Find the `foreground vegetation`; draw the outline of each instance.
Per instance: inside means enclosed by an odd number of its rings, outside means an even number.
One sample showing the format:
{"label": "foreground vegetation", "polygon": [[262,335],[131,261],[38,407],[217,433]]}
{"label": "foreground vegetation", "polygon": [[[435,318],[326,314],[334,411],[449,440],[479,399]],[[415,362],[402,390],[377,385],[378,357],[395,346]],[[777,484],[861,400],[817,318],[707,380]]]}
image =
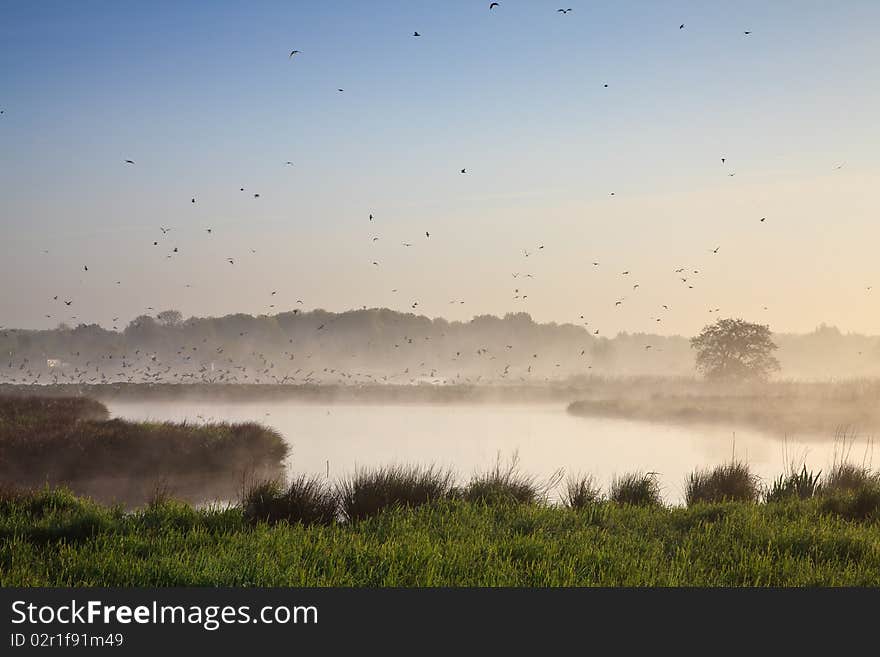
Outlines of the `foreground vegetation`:
{"label": "foreground vegetation", "polygon": [[491,505],[449,501],[408,509],[392,509],[357,523],[324,525],[247,523],[240,508],[199,510],[164,500],[132,515],[104,508],[60,492],[48,492],[30,502],[7,507],[0,518],[0,586],[222,586],[570,586],[574,585],[725,586],[880,586],[880,527],[877,523],[853,522],[826,511],[817,500],[768,504],[723,503],[681,508],[643,507],[602,503],[576,509],[512,504]]}
{"label": "foreground vegetation", "polygon": [[257,484],[245,492],[240,504],[197,509],[160,495],[136,512],[102,506],[62,490],[0,491],[0,586],[596,586],[880,586],[880,483],[876,474],[854,466],[842,466],[827,479],[806,473],[825,485],[804,486],[802,473],[792,472],[761,491],[743,464],[730,464],[711,471],[697,471],[688,481],[689,507],[664,507],[653,475],[636,473],[616,479],[606,499],[587,476],[569,479],[563,505],[549,504],[548,484],[518,473],[513,463],[473,477],[465,486],[455,486],[448,472],[431,468],[397,467],[361,472],[334,485],[321,478],[298,477],[286,484],[274,480]]}
{"label": "foreground vegetation", "polygon": [[212,497],[232,491],[229,486],[235,475],[245,469],[249,472],[277,472],[289,449],[282,437],[275,431],[254,423],[231,424],[221,423],[204,424],[137,422],[110,419],[106,407],[98,401],[82,398],[0,397],[0,481],[20,486],[65,485],[77,492],[110,501],[142,503],[157,486],[170,486],[190,499]]}

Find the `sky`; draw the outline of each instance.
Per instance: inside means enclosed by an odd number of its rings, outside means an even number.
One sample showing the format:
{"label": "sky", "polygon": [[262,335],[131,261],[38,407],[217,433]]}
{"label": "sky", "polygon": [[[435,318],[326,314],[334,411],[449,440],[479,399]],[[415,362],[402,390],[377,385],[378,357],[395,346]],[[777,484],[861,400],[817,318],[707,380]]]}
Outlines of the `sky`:
{"label": "sky", "polygon": [[880,334],[880,163],[880,87],[878,83],[880,4],[874,1],[600,2],[565,1],[564,16],[550,0],[503,0],[495,10],[479,0],[334,2],[0,2],[0,240],[0,327],[43,328],[82,322],[122,327],[135,316],[174,307],[188,316],[383,307],[462,320],[485,313],[529,312],[537,321],[576,322],[609,337],[621,331],[692,335],[721,315],[759,321],[780,332],[806,332],[824,322],[848,331]]}

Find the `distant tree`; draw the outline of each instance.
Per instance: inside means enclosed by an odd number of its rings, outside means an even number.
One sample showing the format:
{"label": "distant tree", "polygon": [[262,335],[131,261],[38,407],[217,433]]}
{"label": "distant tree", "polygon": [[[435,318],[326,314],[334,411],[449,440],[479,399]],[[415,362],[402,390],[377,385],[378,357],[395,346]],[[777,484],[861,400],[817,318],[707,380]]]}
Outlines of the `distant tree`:
{"label": "distant tree", "polygon": [[157,314],[157,319],[162,326],[169,327],[174,327],[181,324],[183,317],[180,311],[170,309],[162,311]]}
{"label": "distant tree", "polygon": [[780,364],[772,353],[778,347],[773,341],[769,326],[746,322],[741,319],[720,319],[713,324],[704,327],[699,335],[691,339],[691,347],[697,351],[696,364],[697,370],[711,380],[741,381],[756,380],[766,380],[771,373],[780,369]]}

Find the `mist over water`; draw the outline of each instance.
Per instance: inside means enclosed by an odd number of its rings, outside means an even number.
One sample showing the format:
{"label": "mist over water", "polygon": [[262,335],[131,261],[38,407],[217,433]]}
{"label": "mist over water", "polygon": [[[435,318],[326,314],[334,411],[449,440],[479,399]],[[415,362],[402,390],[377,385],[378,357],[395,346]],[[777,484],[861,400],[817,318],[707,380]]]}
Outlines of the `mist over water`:
{"label": "mist over water", "polygon": [[[565,403],[541,404],[315,404],[272,402],[223,404],[197,401],[139,403],[112,401],[107,404],[112,415],[132,420],[217,421],[258,421],[279,430],[293,448],[287,464],[289,473],[327,473],[328,467],[331,480],[352,473],[356,468],[392,464],[434,464],[453,468],[462,481],[494,464],[499,456],[506,461],[517,452],[522,470],[545,478],[561,467],[568,473],[592,474],[605,491],[614,476],[637,470],[658,472],[666,502],[681,503],[685,477],[695,468],[717,465],[735,457],[746,461],[766,484],[791,466],[806,463],[809,469],[827,471],[830,465],[844,456],[844,447],[830,438],[818,440],[813,436],[783,438],[747,428],[703,424],[676,425],[614,419],[577,417],[567,413]],[[850,458],[860,463],[865,456],[867,440],[857,439],[851,448]]]}

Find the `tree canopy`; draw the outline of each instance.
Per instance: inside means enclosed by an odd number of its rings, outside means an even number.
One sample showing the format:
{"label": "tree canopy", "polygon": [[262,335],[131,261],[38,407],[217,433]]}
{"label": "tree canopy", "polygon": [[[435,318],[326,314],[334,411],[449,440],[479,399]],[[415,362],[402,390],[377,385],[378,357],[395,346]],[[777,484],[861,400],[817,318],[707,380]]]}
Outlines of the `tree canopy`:
{"label": "tree canopy", "polygon": [[704,327],[699,335],[691,339],[691,347],[697,351],[696,364],[697,370],[710,380],[742,381],[755,380],[766,380],[774,372],[780,370],[780,365],[772,352],[778,348],[773,341],[769,326],[746,322],[741,319],[720,319],[713,324]]}

